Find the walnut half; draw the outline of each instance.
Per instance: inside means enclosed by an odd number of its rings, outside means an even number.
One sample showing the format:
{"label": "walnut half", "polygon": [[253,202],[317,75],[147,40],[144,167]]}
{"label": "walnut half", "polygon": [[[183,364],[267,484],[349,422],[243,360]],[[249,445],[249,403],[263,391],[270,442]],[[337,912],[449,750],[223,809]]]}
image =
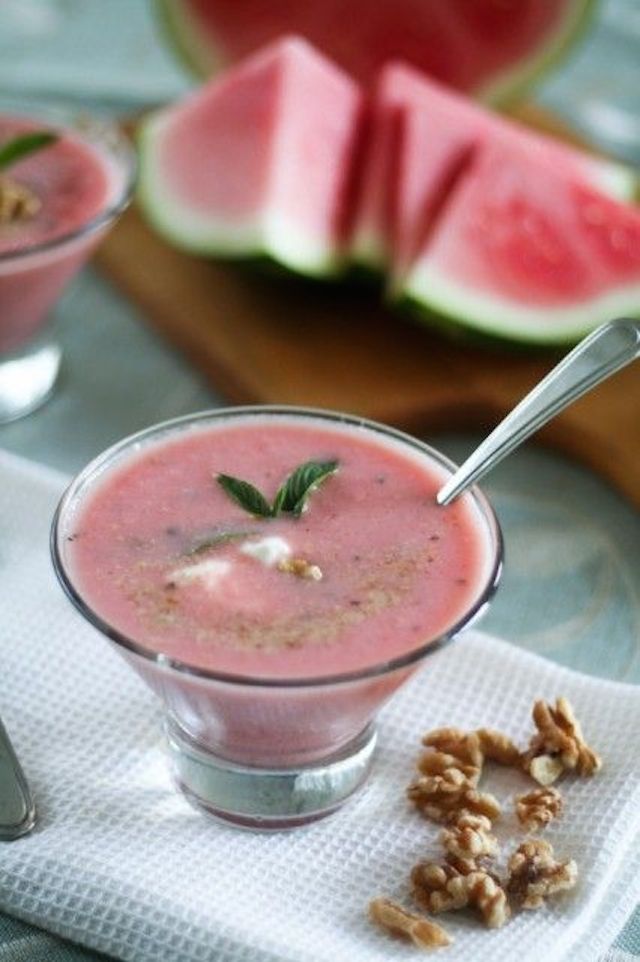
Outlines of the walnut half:
{"label": "walnut half", "polygon": [[492,833],[492,822],[485,816],[465,811],[453,822],[449,828],[443,830],[440,837],[444,849],[450,860],[462,860],[462,864],[471,866],[478,858],[494,858],[498,853],[498,843],[496,838]]}
{"label": "walnut half", "polygon": [[39,198],[27,187],[4,175],[0,175],[0,224],[10,224],[32,218],[39,212],[41,205]]}
{"label": "walnut half", "polygon": [[424,949],[434,949],[450,945],[453,939],[442,927],[420,915],[408,911],[397,903],[385,898],[377,898],[370,903],[369,912],[371,919],[377,924],[391,933],[409,938],[417,946]]}
{"label": "walnut half", "polygon": [[407,792],[408,796],[424,817],[440,823],[453,823],[465,812],[486,817],[491,821],[497,818],[501,811],[501,807],[493,795],[478,791],[469,785],[466,779],[458,781],[455,777],[450,780],[438,780],[437,776],[421,776],[410,785]]}
{"label": "walnut half", "polygon": [[556,701],[555,707],[540,700],[535,702],[532,715],[538,732],[532,736],[528,750],[522,756],[522,767],[537,781],[544,786],[552,784],[565,769],[575,771],[580,775],[591,775],[598,771],[602,763],[599,755],[586,744],[581,727],[567,698],[559,697]]}
{"label": "walnut half", "polygon": [[463,730],[452,727],[447,727],[433,730],[424,735],[422,741],[423,745],[448,754],[454,756],[462,762],[475,767],[480,770],[483,763],[483,754],[478,736],[475,732],[468,733]]}
{"label": "walnut half", "polygon": [[563,807],[563,799],[560,793],[552,787],[542,787],[529,793],[516,798],[516,812],[518,820],[527,831],[534,832],[544,827],[561,814]]}
{"label": "walnut half", "polygon": [[520,907],[526,909],[535,909],[542,906],[546,898],[559,892],[573,888],[576,884],[578,873],[575,861],[569,860],[562,862],[556,861],[552,846],[545,840],[528,840],[521,844],[511,856],[508,863],[509,875],[507,886],[507,892]]}
{"label": "walnut half", "polygon": [[433,863],[419,863],[412,871],[413,894],[417,902],[434,914],[446,911],[455,910],[470,906],[478,910],[487,926],[491,928],[498,928],[505,924],[511,915],[505,892],[495,876],[483,870],[476,869],[465,875],[450,864],[440,865]]}
{"label": "walnut half", "polygon": [[518,767],[520,759],[520,753],[516,745],[509,737],[494,729],[482,728],[476,731],[483,757],[487,760],[496,762],[501,765]]}
{"label": "walnut half", "polygon": [[431,751],[422,754],[417,763],[417,769],[422,775],[433,776],[437,775],[451,777],[451,773],[460,773],[470,785],[475,787],[479,780],[481,772],[479,768],[463,761],[453,755],[440,751]]}

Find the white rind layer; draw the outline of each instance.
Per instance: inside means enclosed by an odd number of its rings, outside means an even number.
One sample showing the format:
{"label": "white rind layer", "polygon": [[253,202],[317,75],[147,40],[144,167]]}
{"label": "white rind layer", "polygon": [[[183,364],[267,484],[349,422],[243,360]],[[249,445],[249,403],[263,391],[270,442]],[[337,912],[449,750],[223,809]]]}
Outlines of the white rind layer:
{"label": "white rind layer", "polygon": [[568,306],[528,306],[518,301],[488,294],[466,286],[459,281],[449,280],[434,267],[426,265],[415,270],[408,278],[400,296],[428,309],[462,327],[478,331],[488,335],[529,343],[548,344],[562,344],[578,340],[601,323],[621,316],[640,316],[640,284],[620,286],[584,301],[578,301]]}
{"label": "white rind layer", "polygon": [[639,186],[638,179],[632,169],[614,161],[594,158],[590,165],[590,170],[586,178],[589,183],[614,199],[623,202],[633,202],[638,194]]}

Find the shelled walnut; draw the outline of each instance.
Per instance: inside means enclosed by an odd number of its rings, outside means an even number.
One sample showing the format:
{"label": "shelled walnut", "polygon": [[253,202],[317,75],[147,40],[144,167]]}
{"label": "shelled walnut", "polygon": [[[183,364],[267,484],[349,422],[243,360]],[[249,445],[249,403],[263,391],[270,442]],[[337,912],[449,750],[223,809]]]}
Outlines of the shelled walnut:
{"label": "shelled walnut", "polygon": [[475,732],[469,732],[453,727],[446,727],[431,731],[423,736],[422,743],[426,746],[455,757],[465,764],[473,766],[480,770],[483,763],[483,755],[478,736]]}
{"label": "shelled walnut", "polygon": [[454,755],[439,751],[424,752],[417,761],[417,769],[424,776],[441,776],[450,777],[449,773],[458,772],[462,774],[470,786],[476,787],[480,777],[481,770],[473,764],[466,763]]}
{"label": "shelled walnut", "polygon": [[440,839],[448,859],[453,865],[460,865],[470,870],[477,865],[478,859],[495,857],[498,853],[498,841],[491,831],[492,825],[490,819],[483,815],[479,815],[465,811],[447,828],[442,831]]}
{"label": "shelled walnut", "polygon": [[[563,797],[550,785],[565,769],[589,776],[602,767],[599,755],[587,745],[572,706],[560,696],[553,706],[541,700],[534,703],[533,714],[536,730],[526,751],[521,753],[511,738],[494,729],[482,728],[470,732],[451,726],[425,733],[421,741],[428,750],[417,761],[418,774],[406,792],[422,816],[445,825],[439,837],[445,854],[445,862],[420,862],[411,872],[413,896],[419,905],[434,914],[470,907],[476,909],[488,927],[499,928],[509,920],[513,908],[536,909],[549,897],[576,885],[578,871],[573,859],[557,860],[549,843],[532,838],[522,843],[509,858],[507,879],[505,883],[489,869],[498,852],[498,841],[491,829],[502,808],[494,796],[479,789],[484,763],[492,762],[526,771],[543,786],[515,798],[517,820],[529,832],[539,831],[563,811]],[[428,921],[383,898],[371,905],[372,918],[391,931],[400,932],[425,948],[450,944],[450,937],[436,926],[436,934],[424,927]]]}
{"label": "shelled walnut", "polygon": [[4,175],[0,175],[0,224],[10,224],[29,219],[35,216],[41,208],[41,201],[29,188]]}
{"label": "shelled walnut", "polygon": [[560,697],[556,701],[555,707],[541,700],[535,702],[532,714],[537,731],[531,738],[528,750],[523,753],[521,760],[522,767],[537,781],[544,786],[552,784],[564,770],[572,770],[581,775],[593,775],[601,766],[601,760],[598,754],[586,744],[580,725],[570,704],[566,698]]}
{"label": "shelled walnut", "polygon": [[496,762],[501,765],[518,767],[520,758],[520,753],[516,745],[509,737],[494,729],[480,728],[476,733],[484,759]]}
{"label": "shelled walnut", "polygon": [[469,906],[477,909],[488,927],[498,928],[505,924],[511,915],[505,891],[501,886],[497,877],[483,870],[477,869],[466,874],[459,871],[450,864],[420,863],[412,871],[413,894],[418,903],[434,914],[446,911],[456,910]]}
{"label": "shelled walnut", "polygon": [[285,558],[278,562],[277,568],[280,572],[293,574],[296,577],[307,580],[320,581],[323,577],[322,571],[319,566],[311,563],[307,560],[302,558]]}
{"label": "shelled walnut", "polygon": [[465,781],[460,782],[439,780],[437,776],[421,776],[410,785],[407,792],[408,796],[424,817],[440,823],[452,823],[464,812],[484,816],[491,821],[497,818],[502,808],[493,795],[476,790]]}
{"label": "shelled walnut", "polygon": [[524,841],[511,856],[508,865],[509,875],[507,883],[507,891],[519,907],[526,909],[535,909],[542,906],[546,898],[559,892],[573,888],[576,884],[578,873],[575,861],[567,860],[560,862],[555,859],[552,846],[546,841],[537,839]]}
{"label": "shelled walnut", "polygon": [[439,925],[415,913],[409,912],[397,903],[385,898],[377,898],[370,903],[369,912],[371,919],[380,926],[393,934],[399,935],[409,938],[416,946],[426,949],[433,949],[446,946],[453,942],[452,937]]}
{"label": "shelled walnut", "polygon": [[557,790],[550,786],[536,789],[531,792],[516,798],[515,805],[517,817],[520,823],[526,830],[531,832],[538,831],[560,815],[563,809],[563,798]]}

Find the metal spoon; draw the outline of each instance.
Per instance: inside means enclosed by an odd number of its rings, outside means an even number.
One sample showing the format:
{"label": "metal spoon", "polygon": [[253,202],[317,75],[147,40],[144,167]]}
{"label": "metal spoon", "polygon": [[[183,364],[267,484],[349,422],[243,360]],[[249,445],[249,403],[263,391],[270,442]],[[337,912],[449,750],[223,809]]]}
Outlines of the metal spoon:
{"label": "metal spoon", "polygon": [[7,841],[15,839],[31,831],[36,821],[36,809],[24,774],[5,728],[0,719],[0,841]]}
{"label": "metal spoon", "polygon": [[446,505],[483,476],[532,434],[566,407],[604,380],[640,356],[640,321],[623,318],[603,324],[584,339],[526,396],[480,445],[442,487],[436,497],[438,504]]}

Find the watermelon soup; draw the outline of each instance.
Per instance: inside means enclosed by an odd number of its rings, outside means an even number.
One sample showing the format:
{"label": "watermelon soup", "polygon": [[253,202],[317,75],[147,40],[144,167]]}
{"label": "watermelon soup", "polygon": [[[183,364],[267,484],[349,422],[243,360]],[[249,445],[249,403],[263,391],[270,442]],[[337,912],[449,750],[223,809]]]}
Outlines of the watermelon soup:
{"label": "watermelon soup", "polygon": [[[379,707],[427,654],[484,608],[500,571],[500,534],[493,513],[479,491],[464,496],[446,508],[437,506],[434,496],[453,468],[442,456],[406,435],[349,416],[294,409],[255,409],[215,412],[162,425],[118,445],[84,470],[64,497],[54,530],[54,560],[64,588],[86,617],[120,645],[120,651],[163,698],[174,721],[199,745],[221,757],[256,766],[305,765],[339,750],[362,733]],[[281,484],[300,464],[330,464],[333,469],[312,488],[299,515],[285,512],[273,517],[257,517],[235,500],[217,478],[222,473],[251,483],[271,505]]]}
{"label": "watermelon soup", "polygon": [[22,348],[43,326],[47,313],[60,294],[64,286],[84,262],[100,239],[102,231],[123,200],[128,187],[126,174],[111,152],[103,149],[74,131],[29,117],[0,114],[0,146],[18,136],[51,128],[59,137],[55,143],[20,160],[4,173],[29,193],[35,200],[33,215],[0,223],[0,356]]}

